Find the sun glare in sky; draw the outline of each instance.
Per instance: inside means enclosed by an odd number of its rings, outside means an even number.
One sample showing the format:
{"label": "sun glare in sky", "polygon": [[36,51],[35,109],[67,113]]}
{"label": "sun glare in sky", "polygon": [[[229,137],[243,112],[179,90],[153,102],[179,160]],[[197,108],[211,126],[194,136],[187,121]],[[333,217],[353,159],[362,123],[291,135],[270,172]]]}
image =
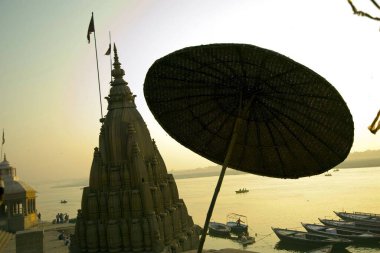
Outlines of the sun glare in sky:
{"label": "sun glare in sky", "polygon": [[122,1],[16,1],[0,1],[0,129],[5,128],[5,142],[3,149],[12,165],[18,168],[18,174],[27,180],[71,178],[88,177],[92,160],[93,148],[98,145],[100,109],[93,35],[89,45],[86,38],[92,11],[94,15],[98,52],[103,110],[106,114],[107,103],[104,97],[108,95],[110,78],[110,66],[109,57],[104,55],[108,47],[111,32],[111,41],[116,43],[121,64],[126,73],[125,78],[136,97],[137,108],[144,119],[166,163],[168,171],[190,169],[212,165],[209,161],[183,147],[165,133],[153,117],[146,104],[143,93],[143,84],[146,73],[155,60],[184,47],[214,43],[242,43],[251,44],[279,52],[310,68],[328,80],[341,94],[351,111],[355,125],[355,139],[352,151],[363,151],[369,149],[380,149],[380,136],[371,134],[367,129],[379,110],[380,76],[378,59],[380,59],[380,22],[353,15],[351,8],[346,1],[315,0],[311,1],[235,0],[150,1],[146,0]]}

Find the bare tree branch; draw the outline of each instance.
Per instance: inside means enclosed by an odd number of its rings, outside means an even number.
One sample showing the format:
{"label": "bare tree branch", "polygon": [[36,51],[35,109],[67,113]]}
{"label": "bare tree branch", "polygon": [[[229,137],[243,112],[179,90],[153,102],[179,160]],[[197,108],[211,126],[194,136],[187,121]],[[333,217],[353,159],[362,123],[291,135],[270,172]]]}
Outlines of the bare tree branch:
{"label": "bare tree branch", "polygon": [[380,9],[380,5],[374,0],[370,0],[374,6],[375,5],[378,9]]}
{"label": "bare tree branch", "polygon": [[[373,20],[380,21],[380,17],[375,17],[365,12],[357,10],[357,9],[353,3],[352,4],[352,0],[347,0],[351,7],[353,12],[354,12],[355,15],[362,16],[369,18]],[[380,9],[380,5],[374,0],[370,0],[374,6],[375,5],[378,9]]]}

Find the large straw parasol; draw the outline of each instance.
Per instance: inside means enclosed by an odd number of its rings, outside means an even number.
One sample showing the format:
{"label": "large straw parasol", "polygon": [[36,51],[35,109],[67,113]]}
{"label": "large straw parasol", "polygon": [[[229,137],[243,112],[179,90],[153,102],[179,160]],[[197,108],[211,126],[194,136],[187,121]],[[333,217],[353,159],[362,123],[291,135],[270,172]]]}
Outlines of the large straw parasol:
{"label": "large straw parasol", "polygon": [[154,116],[168,134],[180,143],[200,155],[223,166],[207,216],[198,252],[202,250],[208,226],[220,187],[227,167],[254,174],[280,178],[295,178],[320,174],[339,164],[347,157],[353,142],[353,120],[347,105],[335,88],[321,76],[304,66],[278,53],[252,45],[240,44],[211,44],[185,48],[174,52],[156,61],[149,69],[144,84],[144,92],[147,103]]}

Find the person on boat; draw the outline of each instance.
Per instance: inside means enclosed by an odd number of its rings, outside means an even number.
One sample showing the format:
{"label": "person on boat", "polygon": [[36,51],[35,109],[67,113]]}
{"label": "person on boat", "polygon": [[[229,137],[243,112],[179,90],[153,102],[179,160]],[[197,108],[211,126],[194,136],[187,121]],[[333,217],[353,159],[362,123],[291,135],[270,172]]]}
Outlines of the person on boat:
{"label": "person on boat", "polygon": [[242,222],[240,218],[240,216],[236,222],[238,227],[239,225],[240,227],[241,222]]}

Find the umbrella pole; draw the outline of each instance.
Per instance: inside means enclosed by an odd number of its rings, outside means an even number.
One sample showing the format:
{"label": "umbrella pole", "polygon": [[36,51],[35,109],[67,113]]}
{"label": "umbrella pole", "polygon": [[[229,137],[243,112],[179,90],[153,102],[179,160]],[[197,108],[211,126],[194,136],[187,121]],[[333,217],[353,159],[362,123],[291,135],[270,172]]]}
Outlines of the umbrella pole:
{"label": "umbrella pole", "polygon": [[237,118],[235,122],[235,124],[233,132],[230,143],[229,144],[227,152],[217,184],[208,210],[201,238],[199,244],[197,253],[201,253],[203,249],[203,246],[205,241],[208,228],[209,224],[213,211],[216,201],[218,194],[220,190],[225,173],[227,166],[229,162],[238,136],[240,131],[240,127],[242,124],[242,118]]}

